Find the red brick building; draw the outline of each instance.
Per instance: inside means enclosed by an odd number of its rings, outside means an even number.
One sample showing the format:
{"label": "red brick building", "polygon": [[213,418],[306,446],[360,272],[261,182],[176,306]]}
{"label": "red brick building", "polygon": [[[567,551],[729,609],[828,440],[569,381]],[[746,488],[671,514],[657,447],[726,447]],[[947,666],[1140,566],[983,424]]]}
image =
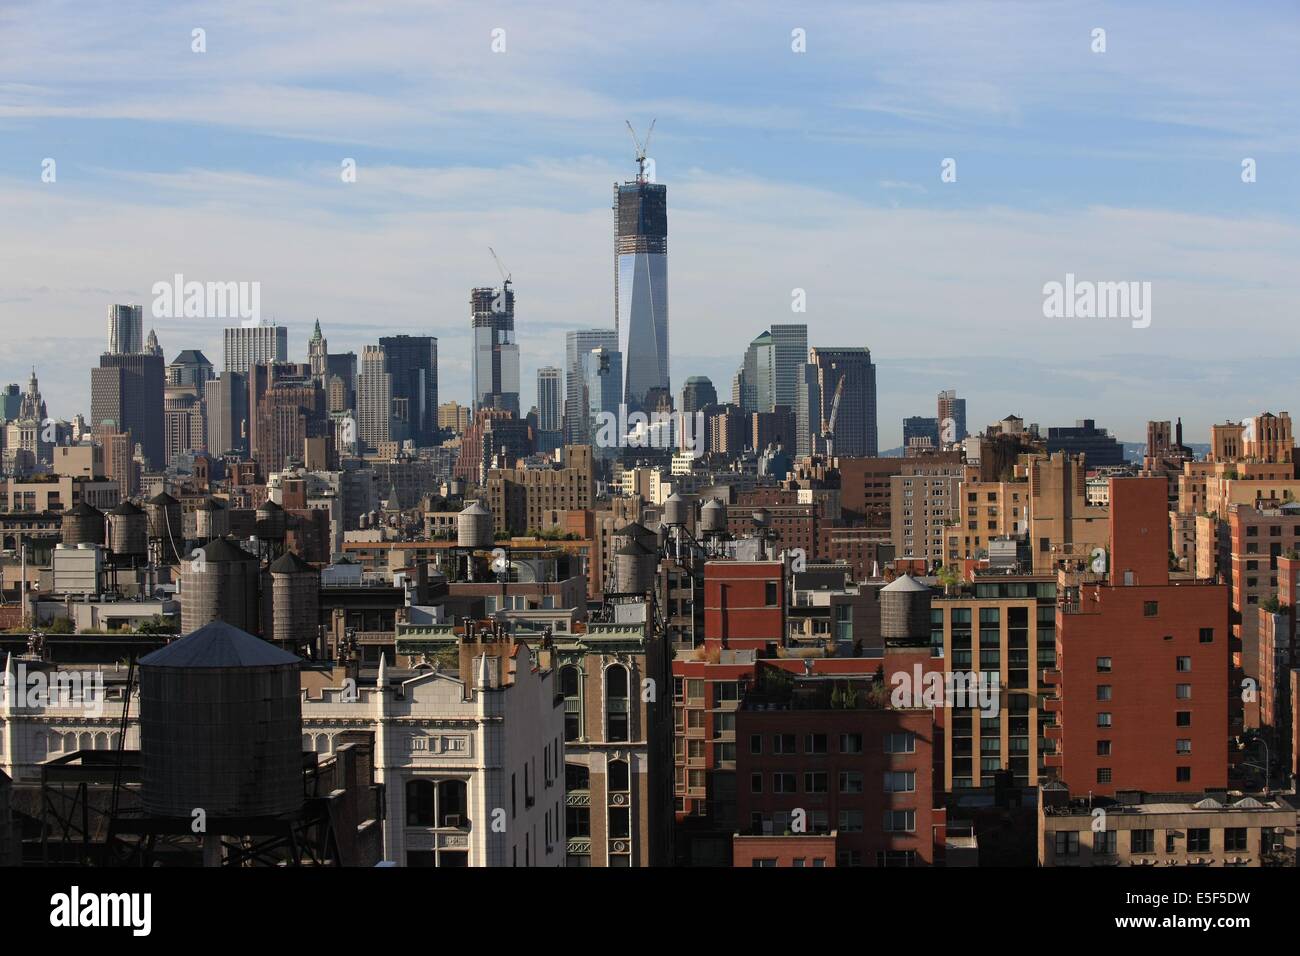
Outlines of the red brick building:
{"label": "red brick building", "polygon": [[827,835],[777,836],[760,836],[736,834],[733,838],[733,865],[737,867],[832,868],[836,866],[836,836],[833,832]]}
{"label": "red brick building", "polygon": [[1171,580],[1168,569],[1167,487],[1161,477],[1111,479],[1111,520],[1108,571],[1099,581],[1061,570],[1057,616],[1057,672],[1044,675],[1059,682],[1059,696],[1044,703],[1059,714],[1059,723],[1045,732],[1061,741],[1060,779],[1073,791],[1111,795],[1124,788],[1160,792],[1226,787],[1228,766],[1229,628],[1228,592],[1226,586],[1188,579]]}

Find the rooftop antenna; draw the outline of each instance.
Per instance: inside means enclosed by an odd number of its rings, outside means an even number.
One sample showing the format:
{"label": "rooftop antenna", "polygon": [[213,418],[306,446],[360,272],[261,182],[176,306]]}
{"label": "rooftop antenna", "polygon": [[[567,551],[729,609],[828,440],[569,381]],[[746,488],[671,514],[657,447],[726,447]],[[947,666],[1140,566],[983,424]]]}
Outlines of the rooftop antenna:
{"label": "rooftop antenna", "polygon": [[629,121],[625,121],[634,142],[638,167],[637,182],[641,183],[645,181],[644,172],[646,153],[656,120],[652,120],[647,132],[644,141],[638,139],[634,129]]}

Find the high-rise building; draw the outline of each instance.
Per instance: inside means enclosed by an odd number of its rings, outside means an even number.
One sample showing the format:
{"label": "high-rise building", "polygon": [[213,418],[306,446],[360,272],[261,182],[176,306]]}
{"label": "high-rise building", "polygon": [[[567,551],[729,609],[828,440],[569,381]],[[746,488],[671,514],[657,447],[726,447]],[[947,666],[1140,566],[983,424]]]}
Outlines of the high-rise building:
{"label": "high-rise building", "polygon": [[417,447],[431,447],[437,443],[438,428],[437,423],[437,338],[430,336],[397,335],[379,338],[379,344],[385,355],[387,371],[390,377],[394,410],[394,430],[389,439],[394,441],[413,440]]}
{"label": "high-rise building", "polygon": [[539,429],[544,432],[556,432],[561,430],[563,410],[562,391],[562,371],[555,367],[544,367],[539,369],[537,382],[538,392]]}
{"label": "high-rise building", "polygon": [[903,419],[903,445],[904,449],[912,446],[915,440],[919,443],[938,448],[940,443],[940,419],[915,416]]}
{"label": "high-rise building", "polygon": [[471,367],[474,409],[495,408],[519,414],[519,355],[514,323],[515,296],[508,278],[499,289],[485,287],[472,289],[471,296],[473,351]]}
{"label": "high-rise building", "polygon": [[[870,350],[864,347],[831,348],[815,347],[809,351],[809,364],[813,367],[815,398],[809,405],[809,424],[816,433],[830,439],[830,449],[835,455],[853,457],[875,457],[878,453],[878,438],[875,367],[871,360]],[[820,450],[827,450],[824,441]]]}
{"label": "high-rise building", "polygon": [[773,350],[774,404],[784,405],[794,409],[797,405],[797,399],[802,367],[808,360],[808,345],[807,324],[774,324],[769,328]]}
{"label": "high-rise building", "polygon": [[622,369],[623,356],[616,350],[597,348],[580,357],[579,366],[582,382],[580,398],[585,410],[584,426],[581,431],[582,437],[579,444],[588,444],[593,447],[596,457],[605,458],[615,457],[619,451],[617,445],[607,441],[603,447],[599,444],[601,416],[617,415],[620,398],[619,384],[623,380]]}
{"label": "high-rise building", "polygon": [[316,319],[313,334],[308,344],[309,363],[313,378],[324,387],[327,383],[329,368],[328,344],[321,331],[319,319]]}
{"label": "high-rise building", "polygon": [[598,348],[603,348],[612,351],[617,349],[618,333],[611,329],[586,329],[566,332],[565,389],[565,442],[575,444],[587,442],[588,416],[586,403],[582,393],[584,382],[580,362],[583,356]]}
{"label": "high-rise building", "polygon": [[96,426],[109,424],[118,432],[130,432],[135,442],[139,444],[150,468],[162,468],[165,464],[165,453],[163,427],[164,399],[164,366],[162,356],[137,352],[133,353],[104,353],[100,359],[100,367],[91,370],[92,424]]}
{"label": "high-rise building", "polygon": [[642,165],[635,180],[615,186],[616,231],[615,250],[615,327],[625,366],[623,398],[631,411],[643,410],[647,392],[653,388],[670,388],[668,358],[669,310],[668,306],[666,186],[648,181]]}
{"label": "high-rise building", "polygon": [[969,434],[966,424],[966,399],[957,398],[955,390],[948,389],[938,393],[937,404],[937,418],[939,425],[940,440],[945,444],[963,441]]}
{"label": "high-rise building", "polygon": [[357,438],[360,444],[370,450],[376,449],[381,442],[391,441],[392,389],[392,377],[388,370],[385,351],[379,346],[365,346],[362,352],[357,383]]}
{"label": "high-rise building", "polygon": [[331,405],[331,411],[356,410],[357,355],[353,352],[337,354],[328,354],[326,358],[327,374],[331,380],[337,380],[342,389],[342,397],[337,408]]}
{"label": "high-rise building", "polygon": [[195,389],[198,396],[203,397],[205,384],[214,377],[214,368],[200,350],[188,349],[181,352],[166,368],[166,384],[170,386],[183,386]]}
{"label": "high-rise building", "polygon": [[446,432],[458,435],[462,433],[469,427],[472,416],[471,409],[454,401],[450,401],[440,404],[438,411],[438,420],[439,428]]}
{"label": "high-rise building", "polygon": [[108,354],[130,354],[142,352],[144,348],[144,342],[142,320],[142,307],[138,305],[112,305],[109,309],[109,339]]}
{"label": "high-rise building", "polygon": [[692,414],[709,406],[718,404],[718,398],[716,390],[711,380],[705,376],[691,376],[686,381],[682,390],[680,411],[684,414]]}
{"label": "high-rise building", "polygon": [[247,374],[253,365],[287,361],[287,327],[263,324],[260,320],[248,320],[239,327],[224,329],[224,370]]}
{"label": "high-rise building", "polygon": [[1074,455],[1085,454],[1088,467],[1093,468],[1105,466],[1121,465],[1125,463],[1123,445],[1104,429],[1096,428],[1093,419],[1076,420],[1076,425],[1072,427],[1049,427],[1046,447],[1047,453],[1063,452]]}
{"label": "high-rise building", "polygon": [[749,344],[738,379],[740,386],[739,404],[745,412],[763,412],[770,411],[775,399],[775,373],[774,350],[771,333],[764,331]]}
{"label": "high-rise building", "polygon": [[248,452],[248,380],[247,375],[226,371],[218,378],[210,380],[204,384],[205,403],[207,407],[207,448],[212,455],[222,455],[232,452],[242,455]]}

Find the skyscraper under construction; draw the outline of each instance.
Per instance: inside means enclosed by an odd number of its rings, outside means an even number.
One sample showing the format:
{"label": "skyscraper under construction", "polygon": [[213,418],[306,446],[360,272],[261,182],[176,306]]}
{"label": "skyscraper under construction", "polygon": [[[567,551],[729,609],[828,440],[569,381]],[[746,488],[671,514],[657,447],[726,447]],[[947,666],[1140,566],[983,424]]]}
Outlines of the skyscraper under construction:
{"label": "skyscraper under construction", "polygon": [[495,408],[519,415],[520,368],[518,347],[515,337],[514,313],[515,297],[509,278],[505,278],[500,288],[480,287],[472,290],[471,299],[473,342],[472,372],[473,406],[475,411],[484,408]]}
{"label": "skyscraper under construction", "polygon": [[647,175],[644,145],[637,141],[638,172],[635,180],[615,185],[616,234],[615,245],[615,325],[624,364],[624,400],[630,411],[644,410],[647,392],[655,388],[669,389],[666,186],[653,182],[653,172]]}

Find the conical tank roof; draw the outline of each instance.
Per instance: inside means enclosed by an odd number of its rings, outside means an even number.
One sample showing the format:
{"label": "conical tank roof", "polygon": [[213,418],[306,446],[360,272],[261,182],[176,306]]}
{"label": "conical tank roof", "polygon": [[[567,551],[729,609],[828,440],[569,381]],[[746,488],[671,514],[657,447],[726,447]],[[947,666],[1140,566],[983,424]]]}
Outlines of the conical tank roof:
{"label": "conical tank roof", "polygon": [[130,500],[124,500],[118,505],[109,511],[108,515],[125,516],[142,515],[143,511],[135,505]]}
{"label": "conical tank roof", "polygon": [[251,668],[288,665],[301,662],[300,658],[225,622],[214,621],[184,637],[140,659],[139,663],[145,667],[192,668]]}
{"label": "conical tank roof", "polygon": [[286,551],[283,555],[270,565],[269,570],[272,574],[284,574],[315,573],[316,569],[292,551]]}
{"label": "conical tank roof", "polygon": [[930,589],[911,575],[905,574],[898,577],[892,582],[881,589],[882,591],[895,592],[909,592],[926,591]]}
{"label": "conical tank roof", "polygon": [[240,548],[225,538],[218,538],[207,544],[201,549],[207,562],[240,562],[245,561],[254,562],[258,560],[255,556]]}

